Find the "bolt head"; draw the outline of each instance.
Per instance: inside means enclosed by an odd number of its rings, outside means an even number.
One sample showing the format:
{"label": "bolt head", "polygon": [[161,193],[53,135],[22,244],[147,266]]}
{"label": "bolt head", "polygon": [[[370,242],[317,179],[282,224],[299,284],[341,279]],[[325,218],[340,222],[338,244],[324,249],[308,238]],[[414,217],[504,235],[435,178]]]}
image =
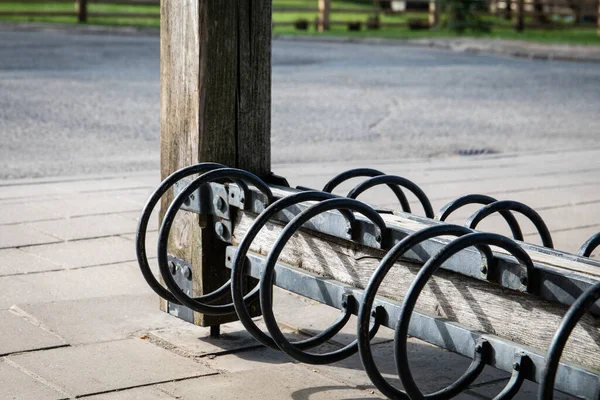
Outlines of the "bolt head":
{"label": "bolt head", "polygon": [[167,264],[169,265],[169,269],[172,275],[175,275],[177,270],[177,266],[176,266],[175,262],[171,261]]}
{"label": "bolt head", "polygon": [[381,242],[382,238],[381,239],[381,235],[378,234],[375,239],[376,239],[377,242]]}
{"label": "bolt head", "polygon": [[513,363],[513,368],[515,371],[519,371],[520,367],[520,364],[518,362],[514,362],[516,363]]}
{"label": "bolt head", "polygon": [[215,231],[218,236],[222,237],[224,234],[225,229],[224,225],[220,222],[216,222],[215,227]]}
{"label": "bolt head", "polygon": [[480,272],[483,274],[487,274],[488,270],[486,266],[482,266],[480,269]]}
{"label": "bolt head", "polygon": [[345,300],[342,302],[342,306],[345,308],[348,306],[348,302]]}
{"label": "bolt head", "polygon": [[223,211],[225,204],[225,203],[222,197],[220,196],[218,196],[213,199],[213,203],[216,209],[222,211]]}
{"label": "bolt head", "polygon": [[186,265],[183,269],[183,273],[186,279],[191,280],[192,276],[192,272],[190,268],[187,266]]}
{"label": "bolt head", "polygon": [[475,350],[477,353],[481,353],[483,350],[483,346],[480,344],[478,344],[475,349]]}

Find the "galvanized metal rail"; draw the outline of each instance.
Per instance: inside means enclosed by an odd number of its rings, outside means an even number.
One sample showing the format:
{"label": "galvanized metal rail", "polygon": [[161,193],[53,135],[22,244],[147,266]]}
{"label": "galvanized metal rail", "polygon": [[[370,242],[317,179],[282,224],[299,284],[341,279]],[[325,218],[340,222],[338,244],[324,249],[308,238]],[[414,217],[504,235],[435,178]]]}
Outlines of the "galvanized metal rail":
{"label": "galvanized metal rail", "polygon": [[[425,193],[412,181],[370,169],[350,170],[334,178],[320,191],[289,187],[283,178],[271,177],[271,185],[248,172],[212,163],[204,163],[185,168],[169,176],[153,194],[142,212],[136,241],[138,259],[142,273],[153,290],[169,302],[169,311],[190,321],[191,310],[216,315],[236,313],[246,329],[263,345],[282,351],[299,361],[312,364],[326,364],[338,361],[358,352],[368,375],[376,387],[391,399],[445,399],[454,397],[469,387],[479,375],[486,364],[511,373],[512,377],[497,399],[513,398],[525,379],[540,383],[539,399],[552,399],[553,389],[585,399],[600,399],[600,367],[591,369],[560,361],[563,349],[576,324],[586,312],[600,317],[600,280],[594,274],[574,273],[531,258],[530,253],[554,257],[594,271],[600,262],[587,258],[600,243],[600,233],[589,239],[575,255],[554,250],[551,235],[540,215],[524,204],[512,201],[500,201],[485,195],[464,196],[443,207],[436,217]],[[546,354],[536,349],[487,333],[475,331],[463,325],[415,309],[419,294],[438,269],[444,269],[467,277],[538,297],[542,301],[570,306]],[[364,289],[346,285],[280,262],[279,257],[287,243],[299,231],[320,234],[387,252]],[[192,298],[190,280],[194,267],[166,253],[171,226],[179,209],[212,216],[216,235],[223,241],[237,244],[227,248],[227,267],[231,268],[231,280],[212,293]],[[293,343],[288,341],[278,326],[273,310],[273,285],[340,309],[341,315],[328,329],[309,339]],[[407,356],[407,339],[409,335],[474,359],[465,374],[450,386],[435,393],[423,394],[413,380]],[[369,342],[382,324],[395,330],[395,361],[404,390],[399,390],[385,380],[374,363]],[[150,215],[163,194],[173,187],[177,195],[166,212],[159,232],[158,261],[164,287],[150,271],[145,248],[146,232]],[[384,278],[399,259],[423,265],[400,303],[377,295]],[[393,223],[392,210],[378,209],[355,199],[359,194],[377,185],[387,185],[392,189],[403,211],[395,213],[423,229]],[[346,325],[351,314],[358,315],[357,340],[343,348],[324,354],[306,351],[329,340]],[[248,251],[262,228],[273,221],[285,226],[267,256]],[[494,213],[500,213],[511,229],[513,239],[496,234],[473,231],[480,221]],[[522,243],[522,231],[512,212],[521,213],[530,219],[539,232],[544,247]],[[468,204],[484,205],[461,227],[443,222],[451,213]],[[338,184],[355,177],[368,177],[344,198],[330,193]],[[254,215],[254,221],[243,237],[234,241],[234,233],[240,214]],[[413,216],[404,189],[412,192],[421,203],[426,217]],[[248,310],[258,302],[269,334],[258,329]],[[258,279],[260,283],[248,291],[244,284],[247,274]],[[216,304],[229,293],[233,302]]]}

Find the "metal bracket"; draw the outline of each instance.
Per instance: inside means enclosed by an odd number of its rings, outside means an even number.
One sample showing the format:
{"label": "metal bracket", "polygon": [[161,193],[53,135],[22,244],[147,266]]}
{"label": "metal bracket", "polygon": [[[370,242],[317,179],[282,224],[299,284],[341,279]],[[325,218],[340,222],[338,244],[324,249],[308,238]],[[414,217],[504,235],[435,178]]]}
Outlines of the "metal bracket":
{"label": "metal bracket", "polygon": [[[168,255],[169,267],[171,273],[174,277],[177,284],[188,296],[192,296],[192,265],[187,261]],[[194,323],[194,315],[193,311],[187,307],[168,302],[168,313],[176,317],[191,323]]]}

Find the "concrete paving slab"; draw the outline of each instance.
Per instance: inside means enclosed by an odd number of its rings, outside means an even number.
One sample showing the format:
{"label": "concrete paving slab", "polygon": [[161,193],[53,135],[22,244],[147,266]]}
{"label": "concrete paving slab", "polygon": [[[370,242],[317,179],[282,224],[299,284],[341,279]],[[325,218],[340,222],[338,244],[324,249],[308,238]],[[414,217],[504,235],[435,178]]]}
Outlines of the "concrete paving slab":
{"label": "concrete paving slab", "polygon": [[159,310],[157,296],[153,294],[143,294],[141,295],[121,295],[89,299],[82,299],[29,304],[19,304],[18,308],[32,316],[50,330],[66,340],[70,345],[76,345],[125,339],[146,334],[147,332],[163,328],[170,328],[179,332],[189,327],[201,329],[179,319],[173,317]]}
{"label": "concrete paving slab", "polygon": [[129,295],[148,294],[152,291],[147,285],[142,276],[136,263],[120,263],[106,266],[64,271],[48,272],[36,274],[4,277],[0,277],[0,309],[6,309],[15,304],[35,303],[103,297],[118,295]]}
{"label": "concrete paving slab", "polygon": [[203,362],[212,369],[224,372],[233,373],[251,370],[262,370],[271,366],[281,366],[296,362],[285,354],[277,350],[263,347],[261,348],[213,357],[203,358]]}
{"label": "concrete paving slab", "polygon": [[0,185],[0,199],[4,200],[30,198],[38,198],[39,196],[54,195],[59,195],[64,193],[61,187],[56,185],[34,184],[17,185],[9,183],[11,181],[3,181]]}
{"label": "concrete paving slab", "polygon": [[162,342],[176,347],[179,353],[192,357],[203,357],[217,355],[235,351],[240,351],[245,349],[254,348],[260,344],[249,334],[239,322],[235,322],[221,325],[221,335],[217,338],[210,337],[210,328],[196,326],[188,323],[186,326],[178,325],[151,331],[148,334],[150,340],[158,343]]}
{"label": "concrete paving slab", "polygon": [[142,180],[138,180],[137,176],[125,177],[106,177],[100,176],[94,179],[83,177],[79,180],[65,182],[54,184],[58,186],[62,192],[73,193],[87,193],[108,191],[125,190],[150,189],[152,187]]}
{"label": "concrete paving slab", "polygon": [[[135,260],[135,245],[130,241],[120,237],[104,237],[106,238],[87,239],[53,244],[49,245],[33,246],[21,249],[23,252],[49,260],[54,263],[67,268],[73,268],[117,263]],[[154,246],[149,249],[156,247],[156,241]]]}
{"label": "concrete paving slab", "polygon": [[[150,220],[149,218],[148,232],[158,231],[159,225],[159,208],[155,208],[155,209],[151,215]],[[136,225],[137,226],[141,213],[143,207],[139,207],[139,211],[131,212],[120,213],[119,215],[125,218],[129,218],[135,221]]]}
{"label": "concrete paving slab", "polygon": [[184,358],[139,339],[126,340],[57,349],[36,353],[27,353],[9,357],[10,360],[49,381],[74,396],[97,394],[108,391],[164,382],[179,379],[209,375],[215,372],[189,359]]}
{"label": "concrete paving slab", "polygon": [[7,248],[26,246],[41,244],[54,243],[62,241],[60,237],[56,236],[37,230],[30,226],[20,225],[0,225],[0,249]]}
{"label": "concrete paving slab", "polygon": [[48,260],[25,251],[27,248],[21,249],[6,249],[0,250],[0,276],[19,274],[24,274],[62,269],[62,266]]}
{"label": "concrete paving slab", "polygon": [[[409,341],[409,358],[412,372],[415,380],[421,389],[427,393],[441,389],[453,382],[464,373],[472,360],[438,348],[412,337]],[[303,368],[316,369],[325,375],[351,385],[375,388],[364,371],[358,353],[350,358],[334,364],[319,366],[307,366],[300,364]],[[377,364],[384,377],[397,387],[402,387],[397,373],[393,353],[393,342],[376,344],[372,347],[374,356]],[[476,382],[486,382],[505,377],[506,373],[490,368],[486,368]]]}
{"label": "concrete paving slab", "polygon": [[[151,231],[149,230],[146,235],[146,252],[149,259],[158,257],[157,255],[158,231]],[[121,237],[133,242],[136,240],[136,234],[128,234],[124,235],[121,235]],[[135,247],[134,243],[130,245]]]}
{"label": "concrete paving slab", "polygon": [[102,192],[98,193],[73,194],[60,199],[45,201],[36,203],[37,206],[48,212],[52,212],[64,218],[124,212],[135,211],[140,210],[143,205],[138,202],[131,201],[112,192]]}
{"label": "concrete paving slab", "polygon": [[35,222],[27,224],[27,226],[65,240],[70,240],[94,238],[132,233],[136,232],[136,224],[130,220],[114,214],[108,215],[86,216],[50,221]]}
{"label": "concrete paving slab", "polygon": [[[177,398],[186,399],[198,399],[200,393],[203,399],[241,399],[248,400],[293,399],[330,400],[353,399],[382,399],[370,391],[353,388],[309,370],[302,369],[294,365],[285,365],[251,370],[238,373],[207,377],[159,385],[160,390],[167,392]],[[264,380],[268,376],[268,381]]]}
{"label": "concrete paving slab", "polygon": [[[90,400],[172,400],[176,398],[158,389],[158,386],[150,386],[148,387],[143,387],[113,392],[87,397]],[[197,398],[200,392],[194,394]],[[177,381],[178,384],[186,381]]]}
{"label": "concrete paving slab", "polygon": [[4,399],[21,400],[55,400],[64,399],[66,396],[35,379],[16,368],[10,365],[5,361],[0,358],[0,398]]}
{"label": "concrete paving slab", "polygon": [[0,337],[3,339],[0,342],[0,356],[15,353],[27,351],[52,348],[66,345],[65,341],[56,335],[42,328],[33,321],[29,321],[23,316],[18,315],[8,310],[4,310],[0,312]]}
{"label": "concrete paving slab", "polygon": [[12,203],[0,204],[0,224],[11,224],[34,221],[45,220],[60,218],[60,215],[32,204]]}
{"label": "concrete paving slab", "polygon": [[[468,393],[480,396],[487,399],[492,399],[503,390],[507,383],[508,379],[502,381],[471,387],[468,391]],[[517,394],[513,399],[520,400],[537,399],[539,385],[533,382],[525,381]],[[554,394],[553,398],[559,400],[574,400],[575,397],[564,394],[554,390]]]}

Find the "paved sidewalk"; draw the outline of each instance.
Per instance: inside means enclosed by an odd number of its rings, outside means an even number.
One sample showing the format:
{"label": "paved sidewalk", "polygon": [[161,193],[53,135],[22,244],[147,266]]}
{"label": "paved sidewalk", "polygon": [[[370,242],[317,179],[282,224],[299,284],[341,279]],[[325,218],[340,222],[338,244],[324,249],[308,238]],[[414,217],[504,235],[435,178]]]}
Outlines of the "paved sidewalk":
{"label": "paved sidewalk", "polygon": [[[260,347],[237,322],[223,326],[221,339],[210,338],[207,330],[184,322],[158,311],[158,301],[143,280],[136,264],[133,239],[140,209],[159,180],[158,171],[145,173],[0,182],[0,335],[0,399],[58,399],[83,397],[93,399],[336,399],[381,398],[364,373],[357,356],[334,365],[314,367],[295,363],[277,352]],[[360,164],[404,176],[419,184],[432,200],[435,210],[462,193],[487,193],[501,199],[521,200],[538,210],[549,225],[558,249],[574,251],[592,234],[600,230],[600,149],[557,152],[451,158],[431,160],[391,160]],[[413,339],[410,358],[422,389],[430,391],[459,377],[470,361]],[[281,291],[276,293],[277,314],[291,336],[311,335],[335,319],[337,311]],[[286,176],[292,184],[319,188],[333,175],[355,165],[348,163],[274,166],[274,172]],[[507,375],[489,368],[461,399],[490,399],[507,383]],[[394,373],[391,330],[382,331],[373,347],[382,370],[391,378]],[[363,200],[393,206],[389,193],[384,189],[366,193]],[[335,348],[352,340],[355,336],[352,323],[326,347]],[[502,220],[492,218],[483,228],[506,232]],[[155,249],[157,224],[154,217],[148,244],[149,251]],[[530,383],[517,398],[532,398],[536,386]],[[532,227],[524,228],[529,242],[540,243]],[[463,222],[472,210],[456,214],[454,222]],[[422,213],[416,204],[413,212]]]}

